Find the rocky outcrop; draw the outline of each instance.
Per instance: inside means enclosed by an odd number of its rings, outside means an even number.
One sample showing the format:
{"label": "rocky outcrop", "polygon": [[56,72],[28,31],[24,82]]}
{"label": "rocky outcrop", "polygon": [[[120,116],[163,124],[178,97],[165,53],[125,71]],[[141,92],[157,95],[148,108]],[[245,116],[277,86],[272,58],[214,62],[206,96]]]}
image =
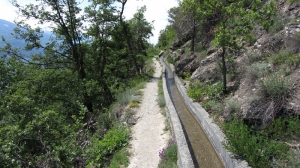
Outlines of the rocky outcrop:
{"label": "rocky outcrop", "polygon": [[254,44],[254,49],[258,49],[259,50],[263,53],[277,53],[281,50],[285,48],[284,43],[284,32],[283,30],[273,35],[269,34],[265,34],[260,37]]}
{"label": "rocky outcrop", "polygon": [[[216,82],[221,80],[222,78],[222,76],[219,70],[219,67],[217,61],[218,58],[220,53],[218,52],[216,52],[214,53],[202,60],[200,62],[198,66],[198,67],[192,74],[191,78],[194,80],[196,79],[202,82],[208,80],[212,82]],[[190,64],[193,65],[195,65],[196,61],[200,61],[198,60],[195,60],[194,64]]]}
{"label": "rocky outcrop", "polygon": [[287,24],[285,27],[285,46],[286,48],[289,52],[298,53],[300,49],[300,20],[297,20],[297,22]]}
{"label": "rocky outcrop", "polygon": [[186,56],[177,64],[175,72],[180,76],[182,75],[182,70],[189,64],[197,57],[194,53],[193,55],[189,56]]}
{"label": "rocky outcrop", "polygon": [[[277,6],[279,10],[277,18],[278,24],[275,31],[266,32],[261,26],[257,26],[252,32],[253,35],[257,40],[249,44],[245,45],[245,48],[239,52],[233,53],[227,53],[226,58],[229,56],[234,60],[234,66],[228,64],[228,70],[233,67],[235,76],[227,81],[228,87],[235,85],[236,89],[230,90],[232,95],[238,97],[242,104],[242,114],[241,116],[247,124],[252,125],[257,129],[263,129],[277,117],[287,115],[300,115],[300,72],[298,64],[292,67],[289,72],[298,71],[295,75],[288,75],[294,80],[298,80],[298,82],[294,82],[293,89],[289,97],[286,97],[282,100],[278,100],[274,101],[266,97],[260,95],[260,87],[259,79],[250,79],[247,73],[252,63],[263,63],[268,64],[269,70],[272,71],[279,71],[278,68],[288,68],[286,67],[278,67],[277,70],[274,67],[268,60],[273,54],[277,54],[283,51],[298,53],[300,52],[300,20],[296,20],[300,15],[300,2],[292,3],[286,0],[281,0]],[[188,72],[192,74],[191,79],[203,82],[208,80],[213,83],[222,81],[222,76],[218,62],[220,58],[220,49],[213,46],[210,40],[203,42],[203,37],[199,43],[205,43],[206,51],[202,51],[201,54],[207,54],[207,57],[198,53],[187,55],[185,48],[189,48],[188,37],[188,33],[184,38],[173,43],[170,49],[169,54],[176,63],[176,72],[180,77],[184,72]],[[253,95],[256,100],[249,100]]]}

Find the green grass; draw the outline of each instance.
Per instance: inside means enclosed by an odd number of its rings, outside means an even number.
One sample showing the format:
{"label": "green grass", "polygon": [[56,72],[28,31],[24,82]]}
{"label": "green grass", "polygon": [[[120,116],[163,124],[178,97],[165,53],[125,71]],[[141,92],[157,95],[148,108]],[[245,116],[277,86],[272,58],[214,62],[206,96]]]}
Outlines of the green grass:
{"label": "green grass", "polygon": [[158,98],[156,100],[160,108],[164,108],[166,104],[165,101],[164,97],[163,88],[162,80],[161,78],[158,82]]}
{"label": "green grass", "polygon": [[162,95],[158,95],[158,98],[156,100],[160,108],[164,108],[166,104],[165,101],[164,96]]}

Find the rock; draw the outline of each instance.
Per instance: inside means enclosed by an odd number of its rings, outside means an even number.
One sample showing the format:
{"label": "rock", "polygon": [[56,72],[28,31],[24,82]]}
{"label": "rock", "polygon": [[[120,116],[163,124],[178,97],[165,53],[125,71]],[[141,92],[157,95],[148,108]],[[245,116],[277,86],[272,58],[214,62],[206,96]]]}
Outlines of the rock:
{"label": "rock", "polygon": [[138,119],[133,116],[129,117],[128,117],[126,121],[126,123],[130,126],[132,126],[136,124]]}
{"label": "rock", "polygon": [[216,62],[214,62],[209,65],[205,66],[200,65],[196,70],[196,71],[192,73],[191,79],[194,80],[196,79],[200,81],[200,82],[204,82],[204,81],[208,80],[214,83],[215,82],[221,81],[222,77],[222,75],[219,70],[219,68]]}
{"label": "rock", "polygon": [[210,55],[204,59],[200,62],[200,66],[207,66],[205,65],[211,64],[211,63],[216,61],[220,55],[220,54],[219,50],[218,52],[215,52]]}
{"label": "rock", "polygon": [[207,55],[211,55],[211,54],[216,52],[217,50],[218,52],[218,49],[212,46],[207,50]]}
{"label": "rock", "polygon": [[[253,49],[256,50],[261,50],[261,52],[268,53],[277,53],[284,48],[285,48],[284,43],[284,30],[280,31],[274,35],[269,34],[265,34],[260,37],[254,44]],[[251,53],[251,51],[248,51],[248,53]]]}
{"label": "rock", "polygon": [[182,71],[185,72],[193,73],[200,65],[201,60],[202,60],[201,56],[197,56],[191,63],[184,67]]}
{"label": "rock", "polygon": [[177,64],[176,69],[176,73],[180,76],[182,72],[182,71],[185,67],[186,66],[194,60],[197,56],[194,54],[190,56],[186,56]]}
{"label": "rock", "polygon": [[298,21],[294,23],[290,23],[285,26],[285,47],[286,47],[288,51],[295,53],[299,52],[300,46],[300,39],[299,41],[300,35],[300,22],[298,19]]}
{"label": "rock", "polygon": [[246,114],[244,118],[243,119],[246,124],[254,127],[254,129],[260,130],[265,128],[268,125],[277,117],[278,113],[282,110],[283,106],[282,104],[283,104],[282,100],[278,100],[276,101],[270,100],[264,97],[262,97],[249,103],[248,108],[247,110],[246,108]]}
{"label": "rock", "polygon": [[180,49],[176,50],[176,51],[171,53],[170,56],[175,62],[180,60],[182,55],[180,53]]}

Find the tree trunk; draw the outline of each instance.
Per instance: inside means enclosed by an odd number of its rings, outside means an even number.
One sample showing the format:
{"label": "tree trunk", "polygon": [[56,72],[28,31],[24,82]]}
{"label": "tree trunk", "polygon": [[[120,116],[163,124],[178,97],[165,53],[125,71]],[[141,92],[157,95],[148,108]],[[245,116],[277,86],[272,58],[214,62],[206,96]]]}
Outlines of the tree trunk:
{"label": "tree trunk", "polygon": [[195,46],[195,37],[196,29],[195,22],[195,18],[193,18],[193,26],[192,31],[191,46],[191,53],[193,53],[195,49],[194,50]]}
{"label": "tree trunk", "polygon": [[128,0],[124,0],[120,3],[122,3],[122,9],[120,13],[120,22],[122,26],[123,33],[126,39],[126,42],[128,46],[129,54],[134,64],[135,70],[137,75],[138,73],[139,75],[139,70],[137,62],[135,57],[134,54],[131,43],[130,38],[128,34],[126,23],[124,22],[122,17],[124,10],[125,5],[127,1]]}
{"label": "tree trunk", "polygon": [[227,92],[227,85],[226,87],[227,82],[226,77],[227,71],[225,57],[225,48],[223,45],[222,50],[221,56],[222,58],[222,68],[223,82],[223,93],[226,94]]}

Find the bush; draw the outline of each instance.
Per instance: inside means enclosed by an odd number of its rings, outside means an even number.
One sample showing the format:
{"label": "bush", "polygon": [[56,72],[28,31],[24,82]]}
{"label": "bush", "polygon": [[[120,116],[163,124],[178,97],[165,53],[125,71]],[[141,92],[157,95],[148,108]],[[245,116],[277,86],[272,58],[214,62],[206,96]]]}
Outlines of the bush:
{"label": "bush", "polygon": [[208,111],[213,111],[211,112],[218,115],[222,115],[224,110],[224,108],[222,104],[218,101],[214,100],[209,100],[205,102],[203,106],[204,106],[204,108]]}
{"label": "bush", "polygon": [[129,134],[130,130],[123,125],[118,125],[109,130],[105,135],[102,140],[99,140],[99,135],[94,134],[92,141],[92,145],[88,147],[87,151],[87,155],[89,155],[90,156],[86,163],[88,163],[87,167],[100,167],[104,165],[107,157],[116,151],[120,150],[128,144]]}
{"label": "bush", "polygon": [[169,56],[167,58],[167,62],[171,64],[174,64],[175,63],[173,59]]}
{"label": "bush", "polygon": [[252,65],[248,67],[247,72],[250,78],[254,80],[255,80],[262,77],[266,76],[270,71],[270,69],[268,63],[256,63],[252,64]]}
{"label": "bush", "polygon": [[203,93],[203,88],[204,88],[202,84],[202,83],[197,80],[196,80],[191,83],[189,88],[187,92],[189,97],[190,97],[196,101],[200,101],[201,97],[202,99]]}
{"label": "bush", "polygon": [[160,162],[158,166],[160,168],[177,168],[177,150],[176,145],[174,140],[169,142],[167,147],[162,149],[159,153],[160,161]]}
{"label": "bush", "polygon": [[187,92],[188,92],[188,96],[190,97],[196,101],[200,101],[204,96],[205,95],[210,99],[218,100],[220,99],[222,94],[223,94],[223,85],[219,82],[212,84],[209,82],[205,85],[204,85],[200,82],[197,80],[196,80],[192,82]]}
{"label": "bush", "polygon": [[291,88],[291,81],[288,79],[283,78],[276,74],[273,74],[262,81],[262,92],[266,94],[266,96],[271,98],[272,99],[276,99],[284,97],[287,95]]}
{"label": "bush", "polygon": [[111,162],[109,166],[109,168],[114,168],[127,167],[129,163],[129,153],[130,152],[126,151],[126,149],[122,149],[124,150],[121,150],[117,152],[114,154]]}
{"label": "bush", "polygon": [[231,113],[240,114],[242,112],[241,105],[239,101],[235,99],[231,99],[226,102],[225,111],[230,114]]}
{"label": "bush", "polygon": [[276,15],[273,19],[273,21],[274,21],[272,26],[269,28],[269,32],[273,34],[275,34],[284,29],[285,25],[289,22],[286,20],[284,20],[284,17],[280,15]]}
{"label": "bush", "polygon": [[268,126],[265,130],[266,134],[271,135],[273,139],[280,139],[292,137],[299,137],[300,139],[300,125],[299,118],[297,117],[289,117],[285,118],[278,118],[272,122],[272,124]]}
{"label": "bush", "polygon": [[243,157],[253,168],[266,168],[270,167],[272,162],[272,158],[286,159],[287,153],[288,148],[286,144],[276,142],[272,140],[267,137],[263,137],[261,132],[255,132],[246,125],[242,123],[243,122],[239,120],[235,118],[229,122],[224,124],[224,128],[227,140],[225,147],[230,151],[238,155]]}
{"label": "bush", "polygon": [[184,79],[189,80],[191,79],[191,73],[187,72],[183,72],[183,75]]}
{"label": "bush", "polygon": [[206,95],[210,98],[208,99],[212,99],[216,100],[220,99],[222,94],[223,94],[223,86],[221,82],[217,82],[213,84],[209,83],[207,83],[204,89],[205,96]]}
{"label": "bush", "polygon": [[272,64],[276,66],[283,65],[298,67],[300,64],[300,58],[299,54],[295,54],[286,52],[281,52],[281,53],[273,55],[272,55],[270,59],[271,59]]}
{"label": "bush", "polygon": [[136,92],[132,89],[127,88],[126,90],[125,88],[125,91],[117,93],[116,96],[116,97],[118,104],[122,105],[126,105],[130,102],[131,98],[135,93]]}
{"label": "bush", "polygon": [[253,63],[258,61],[262,59],[262,55],[258,53],[254,52],[255,53],[251,53],[247,55],[249,62],[249,63]]}

